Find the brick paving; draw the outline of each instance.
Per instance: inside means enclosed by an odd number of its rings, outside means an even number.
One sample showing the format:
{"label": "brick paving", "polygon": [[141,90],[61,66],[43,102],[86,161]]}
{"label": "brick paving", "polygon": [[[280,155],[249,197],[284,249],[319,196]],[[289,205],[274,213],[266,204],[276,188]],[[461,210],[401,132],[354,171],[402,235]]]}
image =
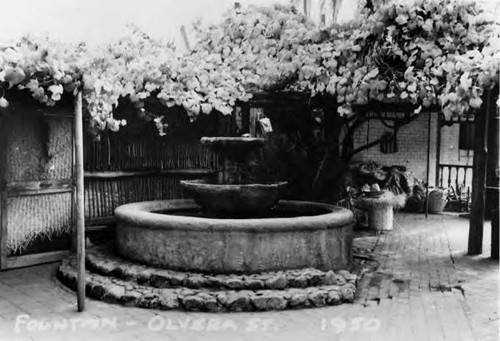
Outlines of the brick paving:
{"label": "brick paving", "polygon": [[485,227],[485,255],[472,257],[465,254],[467,244],[468,220],[448,215],[432,215],[426,220],[424,216],[413,214],[397,214],[393,231],[379,235],[370,235],[357,239],[355,245],[373,250],[381,266],[374,272],[366,275],[360,283],[359,294],[354,304],[304,310],[249,313],[221,313],[217,314],[173,311],[159,311],[120,306],[88,299],[85,313],[77,313],[74,293],[59,285],[53,277],[57,264],[52,264],[0,272],[0,340],[204,340],[402,340],[498,340],[498,261],[489,260],[490,226]]}

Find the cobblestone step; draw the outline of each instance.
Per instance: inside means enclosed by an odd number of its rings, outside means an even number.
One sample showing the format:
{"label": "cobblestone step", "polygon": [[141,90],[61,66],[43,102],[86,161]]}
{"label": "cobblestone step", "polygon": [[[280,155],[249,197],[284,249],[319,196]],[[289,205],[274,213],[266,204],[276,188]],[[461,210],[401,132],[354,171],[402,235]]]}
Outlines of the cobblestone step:
{"label": "cobblestone step", "polygon": [[[120,279],[86,271],[86,296],[107,302],[152,309],[167,310],[177,309],[181,310],[219,312],[224,311],[259,311],[293,309],[353,303],[356,289],[354,280],[340,285],[321,285],[305,288],[289,288],[277,290],[207,290],[202,288],[196,289],[179,287],[175,288],[157,288],[146,285],[142,285],[134,281]],[[58,269],[57,276],[62,283],[74,290],[76,289],[76,274],[75,259],[73,258],[64,261]]]}
{"label": "cobblestone step", "polygon": [[109,246],[93,246],[87,249],[86,262],[87,267],[90,271],[102,275],[130,281],[146,286],[157,288],[172,288],[183,287],[193,289],[204,288],[210,290],[284,290],[290,288],[302,288],[333,285],[342,286],[347,283],[357,284],[357,276],[347,271],[340,271],[336,272],[330,271],[326,272],[315,269],[304,269],[245,275],[230,274],[226,275],[209,275],[205,274],[175,271],[152,267],[125,260],[115,255]]}

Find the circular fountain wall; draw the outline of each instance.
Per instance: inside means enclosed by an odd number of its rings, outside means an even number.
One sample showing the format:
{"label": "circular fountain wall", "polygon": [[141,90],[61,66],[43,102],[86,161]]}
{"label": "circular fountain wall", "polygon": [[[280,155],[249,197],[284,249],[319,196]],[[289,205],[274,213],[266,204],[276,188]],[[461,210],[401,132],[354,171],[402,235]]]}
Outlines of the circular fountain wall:
{"label": "circular fountain wall", "polygon": [[170,269],[209,273],[254,273],[267,271],[308,268],[314,268],[322,270],[350,269],[352,257],[352,229],[354,218],[350,210],[326,204],[298,201],[279,201],[270,217],[258,218],[208,218],[200,214],[200,207],[191,200],[180,200],[152,201],[128,204],[118,207],[115,212],[117,224],[115,245],[119,254],[126,258]]}

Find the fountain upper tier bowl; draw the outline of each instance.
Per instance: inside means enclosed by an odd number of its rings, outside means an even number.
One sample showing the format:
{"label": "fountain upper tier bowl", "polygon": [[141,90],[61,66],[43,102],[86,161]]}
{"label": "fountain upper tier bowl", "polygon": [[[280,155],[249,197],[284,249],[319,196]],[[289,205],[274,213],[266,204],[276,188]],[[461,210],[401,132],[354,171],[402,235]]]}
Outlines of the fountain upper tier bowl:
{"label": "fountain upper tier bowl", "polygon": [[215,151],[219,152],[232,162],[243,163],[247,160],[252,157],[252,152],[253,152],[261,148],[264,144],[266,140],[265,138],[249,137],[202,137],[200,140],[201,144],[210,148]]}

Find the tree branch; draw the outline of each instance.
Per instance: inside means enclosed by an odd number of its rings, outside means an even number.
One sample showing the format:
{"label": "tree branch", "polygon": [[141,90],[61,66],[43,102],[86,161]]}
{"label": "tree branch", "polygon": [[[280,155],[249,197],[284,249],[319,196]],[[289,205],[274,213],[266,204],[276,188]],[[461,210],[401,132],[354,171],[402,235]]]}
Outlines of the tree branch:
{"label": "tree branch", "polygon": [[[368,149],[381,143],[386,141],[390,140],[390,138],[385,136],[382,137],[377,139],[367,144],[362,146],[355,149],[350,153],[348,155],[344,156],[344,160],[348,160],[350,159],[356,154],[364,150]],[[392,138],[395,138],[395,135],[392,135]]]}
{"label": "tree branch", "polygon": [[350,154],[350,150],[348,150],[352,147],[352,143],[353,135],[357,128],[359,127],[367,121],[368,120],[364,119],[358,115],[356,115],[356,118],[351,125],[348,124],[352,121],[349,120],[344,123],[347,126],[346,133],[343,139],[342,144],[342,159],[347,160],[349,160],[348,159],[344,157]]}
{"label": "tree branch", "polygon": [[[346,160],[350,160],[354,155],[364,150],[368,149],[381,143],[388,139],[382,137],[351,151],[347,150],[345,142],[342,152],[342,159]],[[393,138],[396,138],[397,133],[400,127],[408,124],[416,119],[420,115],[413,115],[403,120],[395,121],[394,126],[390,126],[383,124],[387,127],[394,129]],[[344,141],[351,139],[354,132],[359,126],[370,119],[358,119],[349,127],[345,137],[344,136]],[[379,114],[377,120],[383,121]]]}

